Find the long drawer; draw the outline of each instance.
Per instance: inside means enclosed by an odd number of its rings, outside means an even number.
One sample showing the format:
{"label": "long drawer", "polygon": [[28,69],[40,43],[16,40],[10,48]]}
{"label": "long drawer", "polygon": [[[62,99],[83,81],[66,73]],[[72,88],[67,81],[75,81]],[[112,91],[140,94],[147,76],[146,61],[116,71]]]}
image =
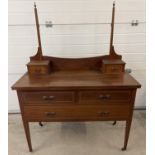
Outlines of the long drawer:
{"label": "long drawer", "polygon": [[24,117],[30,121],[51,121],[68,120],[72,121],[79,120],[110,120],[125,119],[129,116],[130,112],[130,110],[129,106],[111,106],[89,105],[72,105],[68,106],[28,106],[24,106]]}
{"label": "long drawer", "polygon": [[70,91],[38,91],[36,92],[23,92],[22,95],[23,100],[25,104],[43,104],[43,105],[47,103],[47,104],[64,103],[74,103],[74,92]]}
{"label": "long drawer", "polygon": [[79,103],[89,104],[93,104],[100,103],[98,104],[111,103],[129,103],[131,99],[131,91],[127,90],[107,90],[105,91],[81,91],[79,94]]}

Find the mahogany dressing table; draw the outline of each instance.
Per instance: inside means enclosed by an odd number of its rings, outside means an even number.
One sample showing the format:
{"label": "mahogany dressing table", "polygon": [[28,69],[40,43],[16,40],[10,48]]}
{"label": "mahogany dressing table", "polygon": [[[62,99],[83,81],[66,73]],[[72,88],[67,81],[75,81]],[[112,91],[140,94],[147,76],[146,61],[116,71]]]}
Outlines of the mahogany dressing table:
{"label": "mahogany dressing table", "polygon": [[29,122],[50,122],[87,121],[126,121],[124,145],[122,150],[126,150],[128,141],[131,124],[136,93],[137,88],[142,87],[132,76],[125,72],[125,63],[122,59],[121,55],[116,54],[113,44],[114,21],[115,11],[115,4],[113,4],[111,29],[110,46],[109,55],[87,58],[78,58],[74,59],[70,58],[59,58],[47,56],[43,56],[42,51],[37,10],[36,6],[34,7],[39,47],[36,55],[30,58],[30,62],[27,64],[28,72],[23,75],[11,88],[17,91],[22,118],[30,153],[32,151],[31,138],[30,140]]}

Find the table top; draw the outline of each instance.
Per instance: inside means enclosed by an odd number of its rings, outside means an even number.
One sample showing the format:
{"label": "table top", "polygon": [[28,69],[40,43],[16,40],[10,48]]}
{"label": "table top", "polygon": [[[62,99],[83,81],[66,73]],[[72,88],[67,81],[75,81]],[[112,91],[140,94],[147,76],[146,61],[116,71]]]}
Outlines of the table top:
{"label": "table top", "polygon": [[12,89],[19,90],[45,90],[68,89],[95,89],[105,89],[109,88],[114,89],[136,88],[140,88],[141,86],[132,76],[127,73],[115,74],[104,74],[100,71],[95,70],[91,70],[85,71],[87,70],[84,70],[80,71],[60,71],[52,72],[51,74],[47,75],[37,75],[31,76],[27,73],[24,74],[12,87]]}

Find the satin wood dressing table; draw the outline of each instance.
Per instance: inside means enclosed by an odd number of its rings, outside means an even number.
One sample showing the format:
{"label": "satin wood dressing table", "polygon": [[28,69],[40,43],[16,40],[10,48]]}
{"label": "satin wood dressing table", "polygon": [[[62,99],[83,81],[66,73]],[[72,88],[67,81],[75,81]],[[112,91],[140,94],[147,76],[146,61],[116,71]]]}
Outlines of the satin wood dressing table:
{"label": "satin wood dressing table", "polygon": [[22,118],[29,149],[29,151],[32,151],[31,141],[30,139],[29,122],[53,122],[60,121],[58,122],[79,121],[126,121],[124,145],[122,150],[126,150],[128,141],[131,124],[132,120],[134,103],[137,89],[141,87],[141,86],[132,76],[125,72],[125,63],[122,59],[121,55],[116,54],[113,44],[114,21],[115,11],[115,4],[113,4],[111,29],[110,46],[109,55],[87,58],[78,58],[74,59],[70,58],[59,58],[47,56],[43,56],[42,52],[38,16],[36,6],[34,7],[38,40],[38,50],[36,55],[30,58],[30,62],[27,64],[28,72],[23,75],[11,88],[17,91]]}

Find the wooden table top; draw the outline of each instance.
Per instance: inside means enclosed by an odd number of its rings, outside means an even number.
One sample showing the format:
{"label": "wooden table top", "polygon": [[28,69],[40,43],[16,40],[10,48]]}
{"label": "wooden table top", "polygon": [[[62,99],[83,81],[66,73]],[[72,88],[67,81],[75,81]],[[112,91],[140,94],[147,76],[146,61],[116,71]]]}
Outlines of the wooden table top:
{"label": "wooden table top", "polygon": [[44,75],[30,76],[26,72],[12,87],[12,89],[21,90],[41,90],[64,89],[74,89],[78,88],[83,89],[95,89],[93,88],[100,89],[109,88],[115,89],[136,88],[140,88],[141,86],[132,76],[127,73],[117,74],[105,74],[101,73],[103,72],[90,70],[86,71],[82,70],[84,71],[60,71],[52,72],[52,73],[48,75]]}

